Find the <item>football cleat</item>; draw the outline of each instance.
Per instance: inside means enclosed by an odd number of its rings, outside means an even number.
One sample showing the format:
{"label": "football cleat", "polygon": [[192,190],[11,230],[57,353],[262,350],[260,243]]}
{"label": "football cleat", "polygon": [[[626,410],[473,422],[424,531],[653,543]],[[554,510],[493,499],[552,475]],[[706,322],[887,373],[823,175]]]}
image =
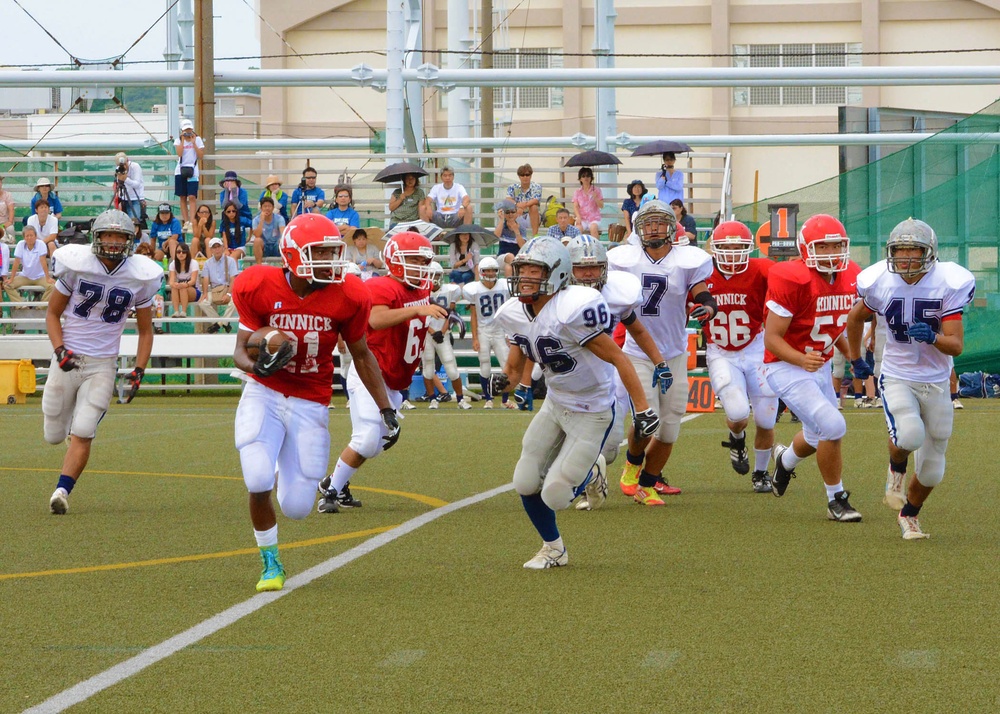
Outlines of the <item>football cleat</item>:
{"label": "football cleat", "polygon": [[835,498],[828,503],[828,519],[841,522],[860,522],[862,519],[862,515],[851,506],[848,499],[850,494],[846,491],[840,491],[835,494]]}
{"label": "football cleat", "polygon": [[446,403],[452,400],[452,396],[450,392],[445,392],[440,395],[434,398],[440,403]]}
{"label": "football cleat", "polygon": [[732,468],[740,475],[744,475],[750,472],[750,466],[745,436],[740,438],[735,438],[731,433],[729,441],[724,441],[720,444],[729,449]]}
{"label": "football cleat", "polygon": [[341,508],[359,508],[363,505],[361,501],[353,497],[350,490],[350,482],[348,481],[338,495],[337,500]]}
{"label": "football cleat", "polygon": [[761,471],[754,471],[752,475],[752,481],[753,491],[756,493],[772,493],[772,487],[770,477],[766,470]]}
{"label": "football cleat", "polygon": [[626,496],[634,496],[638,487],[639,474],[641,470],[641,465],[634,465],[626,461],[620,480],[620,486],[622,493]]}
{"label": "football cleat", "polygon": [[901,510],[905,504],[906,499],[905,474],[893,471],[890,466],[887,471],[887,477],[883,502],[889,507],[897,511]]}
{"label": "football cleat", "polygon": [[491,400],[485,400],[484,403],[484,409],[493,409],[493,401]]}
{"label": "football cleat", "polygon": [[900,527],[903,540],[925,539],[930,537],[930,534],[924,533],[921,528],[917,516],[904,516],[900,514],[897,517],[897,521]]}
{"label": "football cleat", "polygon": [[656,482],[652,488],[660,495],[680,495],[682,492],[680,488],[670,486],[662,477],[658,477]]}
{"label": "football cleat", "polygon": [[431,401],[432,397],[426,394],[419,396],[414,398],[413,402],[422,403],[426,403]]}
{"label": "football cleat", "polygon": [[568,556],[565,548],[558,550],[549,546],[548,544],[544,544],[538,553],[522,566],[526,569],[540,570],[564,566],[568,564]]}
{"label": "football cleat", "polygon": [[256,585],[256,592],[274,591],[278,591],[282,589],[286,578],[284,569],[279,557],[277,546],[269,546],[260,549],[262,564],[262,571],[260,579]]}
{"label": "football cleat", "polygon": [[436,399],[431,399],[428,408],[434,410],[439,408],[439,401]]}
{"label": "football cleat", "polygon": [[516,404],[515,403],[511,401],[506,401],[508,402],[502,402],[502,405],[504,409],[512,410],[516,410],[517,408]]}
{"label": "football cleat", "polygon": [[471,409],[471,401],[467,397],[463,396],[462,398],[457,401],[457,406],[463,410],[467,410]]}
{"label": "football cleat", "polygon": [[411,410],[415,409],[415,406],[408,400],[403,400],[400,406],[400,409]]}
{"label": "football cleat", "polygon": [[51,514],[58,515],[65,515],[68,511],[68,495],[63,488],[57,488],[51,496],[49,506]]}
{"label": "football cleat", "polygon": [[608,493],[608,485],[606,475],[606,458],[601,453],[591,471],[589,480],[584,490],[584,498],[576,505],[576,510],[595,510],[600,508],[606,500]]}
{"label": "football cleat", "polygon": [[791,416],[790,419],[791,423],[800,423],[800,420],[795,413],[791,412],[790,411]]}
{"label": "football cleat", "polygon": [[634,502],[640,504],[648,506],[663,506],[665,503],[658,493],[651,487],[647,487],[637,486],[633,496]]}
{"label": "football cleat", "polygon": [[964,406],[957,398],[952,400],[952,403],[953,409],[958,410],[964,409]]}
{"label": "football cleat", "polygon": [[791,479],[796,476],[794,469],[790,470],[785,468],[781,462],[781,458],[783,454],[789,447],[777,443],[772,450],[772,454],[775,464],[775,470],[771,477],[772,493],[778,497],[784,495]]}

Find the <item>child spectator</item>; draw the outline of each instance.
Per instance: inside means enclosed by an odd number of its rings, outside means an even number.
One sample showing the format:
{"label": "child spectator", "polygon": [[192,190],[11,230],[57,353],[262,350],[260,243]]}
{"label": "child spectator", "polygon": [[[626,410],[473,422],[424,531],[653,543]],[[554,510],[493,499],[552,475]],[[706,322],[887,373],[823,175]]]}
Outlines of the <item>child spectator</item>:
{"label": "child spectator", "polygon": [[265,197],[272,198],[275,202],[275,206],[279,214],[284,220],[287,225],[289,219],[288,212],[289,195],[281,190],[282,183],[276,175],[269,175],[266,179],[265,190],[260,194],[259,201]]}

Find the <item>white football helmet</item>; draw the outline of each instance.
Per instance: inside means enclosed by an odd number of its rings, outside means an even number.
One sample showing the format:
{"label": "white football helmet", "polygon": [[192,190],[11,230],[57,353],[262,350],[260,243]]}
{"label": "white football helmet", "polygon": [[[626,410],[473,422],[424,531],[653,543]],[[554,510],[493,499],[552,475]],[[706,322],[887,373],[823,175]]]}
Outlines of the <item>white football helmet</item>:
{"label": "white football helmet", "polygon": [[434,293],[441,289],[443,282],[443,267],[438,261],[432,261],[429,266],[430,277],[431,281],[431,289]]}
{"label": "white football helmet", "polygon": [[[601,242],[589,235],[580,235],[572,238],[566,246],[573,266],[569,282],[574,285],[582,285],[601,290],[607,281],[608,271],[607,251]],[[589,280],[583,280],[576,277],[575,271],[576,267],[587,267],[589,266],[599,266],[603,269],[597,279]]]}
{"label": "white football helmet", "polygon": [[[905,278],[912,278],[929,271],[938,258],[938,241],[935,231],[926,223],[920,220],[908,218],[897,225],[891,232],[885,247],[888,270]],[[922,258],[912,258],[897,256],[896,251],[900,249],[912,249],[914,248],[923,249]]]}
{"label": "white football helmet", "polygon": [[362,277],[362,272],[360,267],[357,263],[351,262],[347,262],[344,272],[347,274],[354,275],[358,277]]}
{"label": "white football helmet", "polygon": [[[552,295],[567,286],[571,272],[571,264],[569,252],[558,239],[546,236],[532,239],[525,243],[512,261],[513,275],[509,280],[511,295],[519,298],[522,302],[530,303],[545,295]],[[521,269],[532,265],[542,267],[545,272],[540,281],[520,276]],[[532,292],[524,292],[522,281],[536,287]]]}
{"label": "white football helmet", "polygon": [[488,287],[493,287],[496,283],[499,277],[499,273],[500,267],[498,262],[493,256],[486,256],[481,259],[478,267],[481,281],[485,284],[489,283]]}
{"label": "white football helmet", "polygon": [[678,234],[677,219],[671,207],[659,200],[650,200],[642,205],[634,218],[634,227],[644,248],[658,249],[669,243],[671,245],[685,245],[689,243],[685,233]]}

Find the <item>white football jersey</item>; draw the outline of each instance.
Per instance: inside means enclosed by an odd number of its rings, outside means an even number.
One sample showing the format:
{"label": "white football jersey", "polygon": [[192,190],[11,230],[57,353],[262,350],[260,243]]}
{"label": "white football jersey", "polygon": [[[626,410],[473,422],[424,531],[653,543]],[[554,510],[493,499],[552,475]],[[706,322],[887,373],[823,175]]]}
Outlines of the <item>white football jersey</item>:
{"label": "white football jersey", "polygon": [[613,330],[617,322],[624,319],[637,310],[642,302],[642,289],[639,280],[633,275],[620,271],[608,272],[607,281],[600,291],[608,305],[611,315],[610,328]]}
{"label": "white football jersey", "polygon": [[972,301],[975,293],[975,278],[968,270],[952,262],[938,262],[913,285],[909,285],[898,275],[889,271],[886,260],[882,260],[861,272],[857,279],[857,292],[869,309],[886,319],[880,321],[879,329],[884,330],[887,338],[882,360],[882,374],[902,380],[933,383],[941,383],[949,378],[953,365],[953,358],[931,345],[914,341],[907,334],[908,327],[915,322],[924,322],[940,333],[942,322],[949,319],[960,319],[964,308]]}
{"label": "white football jersey", "polygon": [[496,315],[501,306],[510,299],[509,284],[507,278],[499,278],[493,286],[489,288],[481,282],[475,282],[466,284],[463,291],[465,299],[469,301],[476,313],[478,327],[481,329],[493,327]]}
{"label": "white football jersey", "polygon": [[163,282],[163,268],[145,256],[132,256],[108,270],[87,245],[67,245],[56,250],[53,255],[56,290],[69,297],[69,302],[63,314],[64,346],[77,353],[98,358],[118,356],[120,341],[130,309],[150,307]]}
{"label": "white football jersey", "polygon": [[[452,304],[457,302],[462,299],[462,290],[461,286],[449,283],[442,285],[441,289],[432,293],[429,297],[430,303],[439,305],[448,311]],[[431,332],[441,331],[446,323],[445,319],[427,319],[427,326]]]}
{"label": "white football jersey", "polygon": [[612,380],[614,367],[592,353],[585,345],[602,334],[610,325],[610,314],[607,304],[598,291],[582,286],[569,286],[555,294],[537,316],[529,313],[528,306],[517,300],[510,300],[501,307],[496,317],[511,345],[519,347],[526,356],[542,366],[546,381],[547,397],[560,407],[574,412],[599,412],[611,409],[614,399]]}
{"label": "white football jersey", "polygon": [[[639,279],[642,291],[642,302],[637,313],[665,359],[669,360],[687,351],[688,341],[686,330],[688,294],[693,286],[708,279],[714,270],[711,256],[701,249],[691,246],[674,246],[664,258],[654,262],[641,247],[623,245],[608,252],[609,270],[627,272]],[[645,354],[629,334],[622,350],[629,355],[645,359]]]}

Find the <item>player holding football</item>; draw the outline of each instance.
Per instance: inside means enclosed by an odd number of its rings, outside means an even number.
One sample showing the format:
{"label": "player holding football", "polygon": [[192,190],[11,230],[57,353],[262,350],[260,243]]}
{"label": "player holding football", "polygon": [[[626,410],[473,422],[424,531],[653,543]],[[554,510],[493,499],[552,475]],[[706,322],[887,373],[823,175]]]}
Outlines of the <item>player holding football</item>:
{"label": "player holding football", "polygon": [[511,343],[519,348],[511,350],[504,368],[508,380],[520,379],[526,357],[542,365],[548,390],[546,399],[524,434],[521,455],[514,470],[513,481],[528,516],[544,542],[538,553],[523,565],[528,569],[544,569],[566,565],[569,558],[556,524],[555,511],[567,508],[585,485],[609,435],[615,414],[615,400],[611,385],[612,373],[617,369],[635,408],[634,423],[640,438],[654,433],[660,424],[655,412],[649,408],[635,369],[605,331],[610,325],[611,314],[601,294],[587,287],[567,285],[571,271],[570,254],[558,239],[540,236],[525,243],[512,262],[511,295],[518,298],[502,305],[496,316]]}
{"label": "player holding football", "polygon": [[[704,323],[716,315],[718,307],[705,282],[712,273],[712,259],[707,253],[690,245],[685,233],[679,230],[674,211],[663,202],[652,200],[643,205],[635,215],[634,224],[642,245],[624,245],[609,251],[608,258],[610,271],[625,271],[637,277],[642,285],[642,305],[637,313],[666,361],[665,365],[652,363],[631,334],[627,335],[623,350],[635,367],[647,397],[660,419],[659,431],[652,438],[640,439],[636,433],[630,433],[627,457],[620,484],[622,492],[639,503],[650,506],[664,506],[661,495],[679,495],[680,489],[670,486],[661,475],[679,435],[680,423],[687,406],[687,339],[688,299],[697,304],[689,316]],[[680,386],[665,392],[656,386],[671,378]]]}
{"label": "player holding football", "polygon": [[[865,319],[874,312],[884,318],[887,337],[878,381],[889,434],[889,461],[884,502],[896,511],[903,540],[929,538],[922,530],[917,516],[930,493],[944,478],[946,447],[952,431],[953,411],[950,404],[949,383],[954,357],[961,354],[964,344],[962,312],[975,295],[975,278],[968,270],[954,263],[938,261],[937,235],[927,223],[910,218],[899,223],[892,231],[886,244],[886,258],[861,272],[857,280],[858,301],[848,317],[847,334],[855,376],[863,380],[874,372],[864,359],[861,344]],[[905,484],[909,455],[915,452],[915,472]]]}
{"label": "player holding football", "polygon": [[[375,357],[384,379],[392,409],[398,409],[403,400],[401,391],[409,387],[420,359],[429,319],[447,319],[448,311],[439,305],[430,303],[432,247],[427,238],[416,232],[401,232],[388,239],[382,251],[382,259],[390,275],[370,279],[364,284],[371,296],[372,307],[367,323],[368,345]],[[337,512],[342,507],[355,507],[361,504],[344,490],[353,475],[365,461],[381,453],[389,425],[383,417],[386,412],[365,390],[352,362],[347,381],[353,431],[350,443],[343,450],[332,473],[320,483],[321,499],[318,506],[319,512]]]}
{"label": "player holding football", "polygon": [[45,441],[54,445],[69,441],[57,486],[49,501],[50,513],[62,515],[68,512],[68,498],[89,460],[91,444],[113,394],[121,338],[130,309],[135,308],[138,338],[135,368],[125,378],[128,388],[125,403],[131,402],[138,390],[151,352],[153,340],[152,306],[163,279],[163,269],[147,257],[133,255],[135,235],[132,219],[120,210],[108,209],[96,218],[92,227],[93,245],[66,245],[53,252],[55,287],[48,303],[46,318],[47,331],[54,353],[42,402]]}
{"label": "player holding football", "polygon": [[[472,306],[471,312],[472,347],[478,354],[480,369],[480,381],[485,409],[492,409],[494,396],[491,381],[491,352],[496,355],[501,368],[506,364],[509,352],[509,348],[501,328],[495,319],[497,311],[510,297],[508,279],[499,277],[499,264],[495,257],[487,256],[480,259],[479,268],[480,281],[464,285],[463,294]],[[509,401],[509,391],[502,391],[502,404],[504,408],[515,409],[515,405]]]}
{"label": "player holding football", "polygon": [[850,504],[842,482],[841,440],[846,433],[846,423],[838,408],[838,397],[833,390],[829,361],[835,348],[846,351],[846,339],[843,334],[848,314],[854,303],[859,266],[850,260],[848,236],[842,223],[831,215],[817,214],[804,222],[797,238],[800,259],[777,264],[769,271],[766,303],[764,368],[768,385],[800,419],[803,426],[789,447],[777,444],[774,448],[775,469],[772,478],[772,493],[783,496],[798,463],[814,453],[826,488],[829,519],[842,522],[858,522],[862,516]]}
{"label": "player holding football", "polygon": [[[360,278],[346,274],[345,245],[335,224],[323,215],[307,213],[293,218],[284,230],[278,246],[284,267],[254,265],[235,278],[232,295],[240,318],[234,357],[235,365],[249,374],[235,417],[235,439],[249,496],[250,515],[264,568],[256,586],[257,592],[281,590],[286,574],[279,556],[276,516],[271,494],[277,477],[277,499],[283,513],[292,519],[302,519],[312,510],[317,485],[325,474],[329,459],[328,406],[332,392],[333,354],[341,334],[353,359],[351,369],[384,423],[385,449],[397,440],[400,430],[377,363],[365,340],[371,300]],[[247,352],[248,341],[254,332],[269,326],[293,338],[272,353],[263,344],[255,361]]]}
{"label": "player holding football", "polygon": [[[449,333],[450,321],[434,318],[428,320],[428,332],[422,353],[422,372],[425,388],[425,393],[429,399],[429,409],[439,408],[439,400],[434,397],[435,354],[437,356],[454,388],[458,408],[465,410],[471,409],[471,401],[463,393],[463,387]],[[450,315],[458,315],[454,312],[457,301],[462,298],[462,287],[454,283],[443,284],[443,267],[436,261],[432,261],[430,265],[432,291],[429,302],[442,306]]]}
{"label": "player holding football", "polygon": [[771,493],[771,485],[768,470],[777,410],[777,399],[767,385],[763,374],[764,340],[762,328],[768,273],[775,263],[765,258],[750,258],[754,243],[749,227],[738,221],[724,221],[714,229],[710,243],[715,268],[706,283],[718,306],[718,314],[704,326],[707,363],[711,384],[725,411],[730,438],[721,445],[729,449],[732,468],[743,476],[750,471],[745,432],[752,407],[756,430],[754,442],[754,467],[751,479],[754,493]]}

